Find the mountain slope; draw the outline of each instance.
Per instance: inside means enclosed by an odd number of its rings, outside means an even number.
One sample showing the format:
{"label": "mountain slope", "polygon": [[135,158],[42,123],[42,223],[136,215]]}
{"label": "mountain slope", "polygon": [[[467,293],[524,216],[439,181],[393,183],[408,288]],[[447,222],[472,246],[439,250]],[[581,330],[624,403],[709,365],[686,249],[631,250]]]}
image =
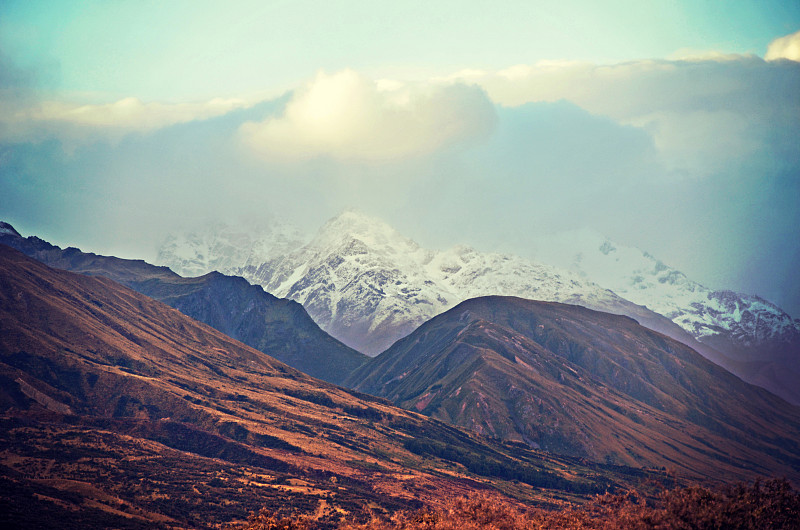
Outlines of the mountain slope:
{"label": "mountain slope", "polygon": [[181,275],[190,277],[203,275],[211,271],[228,272],[235,268],[252,265],[257,266],[273,257],[283,255],[299,247],[304,243],[305,237],[297,228],[274,221],[268,223],[252,224],[245,229],[224,223],[215,223],[200,231],[173,234],[169,235],[161,245],[156,259],[157,263],[169,264],[170,268]]}
{"label": "mountain slope", "polygon": [[[50,268],[0,244],[0,492],[0,506],[22,527],[41,526],[61,520],[77,527],[211,527],[225,524],[263,506],[316,513],[321,522],[330,524],[344,513],[358,513],[367,504],[380,511],[447,502],[440,493],[467,494],[486,489],[524,500],[574,497],[658,475],[634,470],[616,470],[479,439],[448,426],[389,405],[386,401],[349,391],[309,377],[169,307],[102,277],[95,278]],[[441,457],[435,448],[447,446],[451,452]]]}
{"label": "mountain slope", "polygon": [[626,317],[607,314],[576,306],[503,297],[483,297],[465,302],[428,322],[354,373],[349,382],[358,390],[384,396],[405,407],[487,435],[524,442],[551,451],[615,463],[673,467],[701,479],[724,474],[740,478],[762,474],[788,474],[800,477],[800,410],[760,388],[746,384],[682,344],[643,327]]}
{"label": "mountain slope", "polygon": [[259,287],[248,284],[244,279],[211,273],[195,278],[182,278],[167,268],[154,266],[139,260],[128,260],[86,253],[74,248],[61,249],[35,237],[22,238],[8,223],[0,223],[0,244],[6,244],[50,266],[84,274],[108,277],[146,295],[157,299],[215,328],[308,374],[336,383],[340,382],[366,360],[365,356],[342,344],[321,330],[297,302],[277,298]]}

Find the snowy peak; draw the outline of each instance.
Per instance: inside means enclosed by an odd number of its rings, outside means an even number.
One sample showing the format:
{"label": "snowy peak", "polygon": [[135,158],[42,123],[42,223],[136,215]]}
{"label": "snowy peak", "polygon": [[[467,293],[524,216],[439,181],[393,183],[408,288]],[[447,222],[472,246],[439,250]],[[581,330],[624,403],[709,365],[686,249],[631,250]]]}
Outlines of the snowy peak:
{"label": "snowy peak", "polygon": [[321,326],[347,344],[366,352],[377,353],[444,307],[450,295],[432,284],[425,290],[417,286],[424,284],[420,269],[422,264],[430,261],[432,254],[381,221],[358,212],[348,211],[332,219],[323,226],[311,242],[284,256],[272,259],[256,267],[243,267],[236,271],[252,282],[262,285],[268,292],[300,302]]}
{"label": "snowy peak", "polygon": [[382,221],[350,210],[329,221],[310,243],[285,256],[267,261],[258,267],[241,267],[237,272],[277,296],[291,298],[303,304],[321,327],[350,346],[370,354],[378,353],[428,319],[468,298],[498,294],[587,305],[593,308],[641,317],[642,309],[573,273],[563,272],[513,256],[483,253],[467,246],[456,246],[442,252],[423,248]]}
{"label": "snowy peak", "polygon": [[745,295],[731,291],[713,291],[708,293],[705,306],[693,306],[702,316],[705,324],[699,326],[702,333],[713,334],[716,328],[726,329],[737,343],[743,346],[756,346],[772,341],[787,343],[800,341],[800,321],[793,318],[777,306],[757,296]]}
{"label": "snowy peak", "polygon": [[741,346],[750,347],[777,341],[784,343],[800,341],[800,321],[794,320],[777,306],[758,297],[730,291],[714,291],[688,278],[684,273],[665,264],[648,253],[635,248],[620,245],[592,231],[582,230],[558,235],[553,238],[540,241],[535,254],[542,259],[568,269],[587,279],[604,286],[630,301],[643,305],[673,321],[699,340],[725,335],[727,339]]}
{"label": "snowy peak", "polygon": [[348,210],[328,221],[319,231],[309,246],[316,249],[350,247],[352,252],[358,252],[368,248],[386,254],[392,254],[418,250],[419,246],[412,240],[405,237],[389,225],[381,220],[353,210]]}

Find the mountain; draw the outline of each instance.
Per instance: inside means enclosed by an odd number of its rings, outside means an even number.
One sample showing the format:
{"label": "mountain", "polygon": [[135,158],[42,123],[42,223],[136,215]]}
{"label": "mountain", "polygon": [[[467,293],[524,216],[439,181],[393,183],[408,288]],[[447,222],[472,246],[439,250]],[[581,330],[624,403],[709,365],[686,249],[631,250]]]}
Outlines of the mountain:
{"label": "mountain", "polygon": [[599,491],[665,477],[657,472],[604,466],[481,439],[434,420],[391,406],[388,402],[316,380],[165,305],[103,277],[92,277],[54,269],[0,244],[0,507],[6,527],[212,528],[226,525],[264,507],[286,513],[296,511],[313,514],[320,526],[331,525],[342,516],[446,504],[452,496],[485,493],[526,502],[578,499]]}
{"label": "mountain", "polygon": [[[371,355],[379,353],[429,319],[467,299],[481,296],[502,295],[582,305],[596,310],[629,316],[643,325],[680,341],[747,381],[763,387],[796,404],[800,404],[800,324],[777,307],[761,299],[728,291],[710,291],[642,252],[617,246],[603,238],[566,236],[556,244],[543,242],[538,253],[564,268],[558,268],[511,255],[484,253],[461,245],[441,252],[425,249],[379,220],[351,210],[329,221],[309,243],[258,264],[251,263],[225,269],[264,287],[268,292],[300,302],[323,329],[349,346]],[[244,254],[246,249],[240,247],[235,254]],[[174,267],[174,260],[162,262]]]}
{"label": "mountain", "polygon": [[369,354],[377,354],[430,318],[468,298],[496,294],[575,303],[603,310],[629,314],[680,334],[675,324],[571,273],[566,273],[513,256],[482,253],[468,247],[458,246],[446,251],[434,251],[422,248],[381,221],[356,212],[346,212],[325,224],[311,242],[289,254],[270,260],[258,267],[246,266],[235,271],[270,292],[301,302],[322,328],[352,347]]}
{"label": "mountain", "polygon": [[561,234],[553,241],[542,240],[535,253],[542,258],[574,272],[584,278],[605,286],[626,299],[645,306],[677,323],[701,343],[726,355],[713,359],[747,381],[769,389],[796,404],[800,404],[800,322],[775,305],[757,296],[725,290],[713,290],[687,278],[685,274],[667,265],[646,252],[620,245],[594,232],[585,230]]}
{"label": "mountain", "polygon": [[6,244],[50,266],[84,274],[107,277],[148,296],[155,298],[212,327],[308,374],[336,383],[340,382],[366,360],[365,356],[339,342],[320,329],[299,303],[278,298],[238,277],[227,276],[214,272],[195,278],[183,278],[165,267],[157,267],[138,260],[128,260],[82,252],[74,248],[61,249],[35,237],[24,238],[7,223],[0,223],[0,244]]}
{"label": "mountain", "polygon": [[644,327],[629,318],[590,310],[580,306],[526,300],[512,297],[485,297],[466,301],[429,321],[355,372],[348,382],[357,390],[383,396],[404,407],[492,437],[521,442],[553,452],[617,464],[674,468],[702,480],[725,475],[740,478],[762,474],[800,477],[800,409],[762,389],[745,383],[684,345]]}

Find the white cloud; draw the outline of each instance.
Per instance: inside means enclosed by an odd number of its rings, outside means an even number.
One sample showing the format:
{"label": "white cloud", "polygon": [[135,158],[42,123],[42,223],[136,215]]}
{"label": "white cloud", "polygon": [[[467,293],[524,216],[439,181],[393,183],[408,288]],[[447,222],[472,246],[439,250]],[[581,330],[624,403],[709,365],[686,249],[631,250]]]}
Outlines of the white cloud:
{"label": "white cloud", "polygon": [[267,159],[291,160],[327,156],[345,160],[375,161],[408,157],[432,152],[444,146],[486,134],[492,128],[495,118],[494,107],[481,89],[458,83],[411,86],[384,80],[373,82],[350,69],[330,75],[320,72],[314,80],[298,91],[287,105],[282,116],[243,124],[240,130],[242,140],[256,152]]}
{"label": "white cloud", "polygon": [[44,102],[38,110],[32,113],[32,118],[38,121],[47,121],[68,122],[80,125],[142,131],[152,130],[173,124],[214,117],[244,106],[244,101],[236,99],[214,99],[201,103],[168,104],[154,103],[144,103],[136,98],[130,97],[106,105],[86,105],[78,106],[55,102]]}
{"label": "white cloud", "polygon": [[240,99],[213,99],[207,102],[174,104],[146,103],[131,97],[111,103],[83,105],[60,101],[38,101],[21,106],[16,102],[0,102],[0,141],[20,142],[25,141],[36,141],[53,136],[61,140],[68,150],[80,144],[101,140],[115,141],[132,132],[149,132],[171,125],[220,116],[238,108],[246,107],[248,103]]}
{"label": "white cloud", "polygon": [[757,151],[767,152],[775,146],[775,131],[787,132],[778,141],[788,142],[800,127],[800,65],[788,61],[768,62],[756,56],[728,55],[706,53],[679,60],[647,60],[608,65],[599,65],[583,62],[542,62],[531,65],[519,65],[493,73],[468,72],[467,79],[485,89],[492,100],[505,106],[514,107],[531,102],[551,102],[567,100],[595,114],[609,117],[621,124],[644,128],[651,136],[665,166],[677,174],[701,176],[726,170],[744,162]]}
{"label": "white cloud", "polygon": [[738,61],[744,58],[753,58],[758,56],[751,54],[744,55],[735,53],[725,53],[715,50],[697,50],[689,48],[681,48],[666,58],[671,61],[686,61],[695,62],[714,61],[718,62],[731,61]]}
{"label": "white cloud", "polygon": [[774,40],[769,44],[765,59],[771,61],[781,59],[788,59],[793,61],[800,62],[800,30],[794,33]]}

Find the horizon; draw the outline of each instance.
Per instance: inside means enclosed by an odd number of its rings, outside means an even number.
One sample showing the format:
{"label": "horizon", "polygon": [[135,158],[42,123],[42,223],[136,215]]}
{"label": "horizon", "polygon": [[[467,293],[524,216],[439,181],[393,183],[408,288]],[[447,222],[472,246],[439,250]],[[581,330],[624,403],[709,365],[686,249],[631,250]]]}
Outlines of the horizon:
{"label": "horizon", "polygon": [[59,245],[128,258],[153,259],[158,244],[168,233],[217,221],[285,219],[310,233],[344,209],[354,208],[381,219],[427,248],[446,248],[458,244],[528,257],[537,239],[588,227],[620,244],[645,250],[710,289],[729,289],[764,297],[797,318],[800,314],[800,145],[800,5],[777,2],[647,4],[621,0],[602,7],[589,2],[506,3],[500,8],[486,5],[358,3],[266,5],[237,1],[223,9],[212,2],[134,3],[11,2],[0,7],[0,217],[26,236],[35,235]]}

